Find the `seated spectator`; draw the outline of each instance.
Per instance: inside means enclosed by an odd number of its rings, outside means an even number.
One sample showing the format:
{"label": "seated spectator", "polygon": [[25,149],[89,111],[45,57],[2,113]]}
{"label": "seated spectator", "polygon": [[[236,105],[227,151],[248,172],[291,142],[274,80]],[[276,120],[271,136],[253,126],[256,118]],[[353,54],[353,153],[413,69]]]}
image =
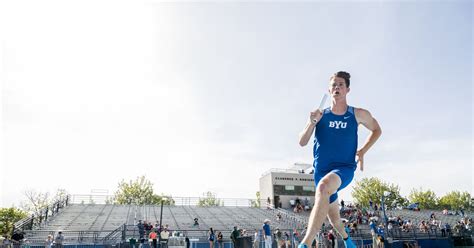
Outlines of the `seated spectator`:
{"label": "seated spectator", "polygon": [[194,218],[194,224],[192,225],[196,226],[199,226],[198,219],[199,218]]}
{"label": "seated spectator", "polygon": [[461,222],[458,221],[454,226],[453,229],[455,234],[462,234],[463,230],[464,232],[464,227]]}
{"label": "seated spectator", "polygon": [[470,232],[472,231],[472,225],[469,221],[469,223],[465,224],[465,229]]}
{"label": "seated spectator", "polygon": [[271,205],[271,200],[269,196],[267,199],[267,209],[271,209],[272,208]]}
{"label": "seated spectator", "polygon": [[442,212],[443,215],[448,215],[448,211],[445,207]]}
{"label": "seated spectator", "polygon": [[428,227],[425,222],[426,221],[422,221],[419,225],[419,230],[424,233],[427,233],[428,231]]}
{"label": "seated spectator", "polygon": [[413,227],[413,225],[411,221],[409,219],[406,223],[406,231],[409,232]]}
{"label": "seated spectator", "polygon": [[399,215],[397,218],[398,227],[399,226],[403,226],[403,221],[400,217]]}
{"label": "seated spectator", "polygon": [[282,216],[280,212],[278,212],[276,216],[277,221],[280,221],[282,218]]}
{"label": "seated spectator", "polygon": [[307,211],[311,209],[311,208],[308,197],[306,197],[304,201],[304,209]]}
{"label": "seated spectator", "polygon": [[304,211],[304,209],[302,205],[300,204],[297,205],[298,209],[299,213],[300,212]]}
{"label": "seated spectator", "polygon": [[296,213],[299,213],[303,211],[304,210],[302,205],[298,203],[298,205],[297,203],[293,210],[295,214]]}
{"label": "seated spectator", "polygon": [[289,201],[290,205],[292,208],[295,207],[296,203],[295,204],[295,199],[294,201],[293,199]]}
{"label": "seated spectator", "polygon": [[389,216],[388,218],[388,222],[394,224],[396,224],[398,222],[396,217]]}
{"label": "seated spectator", "polygon": [[357,231],[357,227],[358,227],[357,223],[353,222],[355,223],[351,223],[350,228],[351,228],[350,232],[351,230],[351,234],[355,234]]}

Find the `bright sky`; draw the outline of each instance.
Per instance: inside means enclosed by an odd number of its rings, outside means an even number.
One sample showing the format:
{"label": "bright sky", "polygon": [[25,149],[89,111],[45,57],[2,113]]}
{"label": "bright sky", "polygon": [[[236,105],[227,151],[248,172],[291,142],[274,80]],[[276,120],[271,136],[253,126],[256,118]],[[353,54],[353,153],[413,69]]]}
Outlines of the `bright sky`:
{"label": "bright sky", "polygon": [[[92,189],[107,189],[113,194],[120,179],[133,179],[143,174],[154,183],[155,192],[181,196],[200,196],[207,191],[216,192],[218,197],[254,198],[260,175],[271,168],[286,168],[297,162],[312,163],[312,145],[301,148],[298,144],[298,134],[303,128],[310,111],[317,106],[327,88],[329,76],[340,69],[352,73],[348,104],[368,109],[382,126],[383,136],[366,156],[366,171],[356,174],[356,180],[366,177],[377,177],[400,186],[402,194],[407,195],[412,188],[433,189],[439,196],[451,190],[473,191],[473,26],[473,3],[469,1],[373,1],[285,3],[281,2],[243,3],[230,2],[216,3],[167,3],[147,1],[2,1],[0,5],[2,109],[0,206],[19,205],[26,188],[52,192],[61,187],[74,194],[90,193]],[[350,200],[349,188],[341,194],[343,199]],[[367,131],[360,130],[360,143],[367,137]]]}

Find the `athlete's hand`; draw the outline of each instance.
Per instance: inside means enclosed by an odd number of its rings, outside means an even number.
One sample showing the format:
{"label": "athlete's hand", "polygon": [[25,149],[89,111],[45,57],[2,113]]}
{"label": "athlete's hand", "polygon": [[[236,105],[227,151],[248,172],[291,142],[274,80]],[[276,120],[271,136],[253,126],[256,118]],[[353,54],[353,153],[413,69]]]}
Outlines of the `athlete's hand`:
{"label": "athlete's hand", "polygon": [[310,122],[315,123],[316,123],[321,119],[322,115],[322,114],[321,110],[318,109],[312,112],[310,112],[310,118],[309,116]]}
{"label": "athlete's hand", "polygon": [[364,158],[365,152],[361,150],[359,150],[356,152],[357,162],[359,166],[360,171],[363,171],[364,167]]}

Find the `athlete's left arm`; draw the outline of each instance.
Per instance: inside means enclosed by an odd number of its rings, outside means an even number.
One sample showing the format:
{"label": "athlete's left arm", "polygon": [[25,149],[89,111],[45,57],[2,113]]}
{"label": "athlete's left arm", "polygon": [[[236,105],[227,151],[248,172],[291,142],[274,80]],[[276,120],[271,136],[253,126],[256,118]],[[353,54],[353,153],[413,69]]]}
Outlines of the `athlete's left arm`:
{"label": "athlete's left arm", "polygon": [[357,122],[367,128],[371,132],[363,146],[357,151],[358,161],[361,172],[364,167],[364,154],[368,151],[381,135],[382,131],[380,126],[375,118],[371,115],[369,111],[361,108],[357,108],[355,112]]}

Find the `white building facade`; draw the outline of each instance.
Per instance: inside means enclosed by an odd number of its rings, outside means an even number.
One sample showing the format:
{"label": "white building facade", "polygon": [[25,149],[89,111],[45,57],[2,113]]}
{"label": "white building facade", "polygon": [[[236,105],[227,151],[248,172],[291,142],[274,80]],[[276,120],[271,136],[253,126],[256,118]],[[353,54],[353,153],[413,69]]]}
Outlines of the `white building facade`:
{"label": "white building facade", "polygon": [[284,208],[291,208],[296,202],[300,202],[304,206],[308,206],[312,208],[314,204],[315,193],[314,176],[313,174],[309,174],[309,170],[312,168],[312,164],[293,164],[295,165],[288,169],[272,169],[264,173],[260,179],[260,196],[262,200],[262,207],[264,207],[269,199],[272,206]]}

